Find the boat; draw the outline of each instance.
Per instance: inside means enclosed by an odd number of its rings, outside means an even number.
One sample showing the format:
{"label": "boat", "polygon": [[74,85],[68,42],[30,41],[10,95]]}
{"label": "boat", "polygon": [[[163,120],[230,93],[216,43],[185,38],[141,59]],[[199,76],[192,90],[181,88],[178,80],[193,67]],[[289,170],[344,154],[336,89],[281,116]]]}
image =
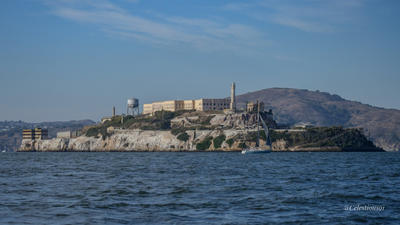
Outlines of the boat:
{"label": "boat", "polygon": [[252,148],[243,150],[242,151],[241,153],[244,154],[251,154],[266,153],[270,153],[271,151],[272,150],[264,149],[255,148]]}
{"label": "boat", "polygon": [[[258,108],[257,111],[257,134],[256,147],[252,148],[245,149],[240,152],[243,154],[251,154],[266,153],[270,153],[272,149],[269,133],[269,130],[265,122],[262,118],[259,112],[259,106],[257,101]],[[260,120],[263,127],[266,138],[266,146],[262,148],[261,149],[259,145],[260,141],[260,136],[259,131],[260,133],[259,124]]]}

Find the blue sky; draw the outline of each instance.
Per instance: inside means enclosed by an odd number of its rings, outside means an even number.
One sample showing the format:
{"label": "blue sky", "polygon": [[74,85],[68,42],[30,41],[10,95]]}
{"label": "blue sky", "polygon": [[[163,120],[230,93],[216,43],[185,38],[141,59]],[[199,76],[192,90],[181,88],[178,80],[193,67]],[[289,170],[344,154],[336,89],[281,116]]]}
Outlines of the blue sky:
{"label": "blue sky", "polygon": [[138,97],[141,104],[158,100],[229,96],[229,88],[232,81],[236,81],[238,94],[273,87],[286,87],[325,91],[338,94],[345,98],[382,107],[400,109],[400,17],[400,1],[356,0],[300,0],[296,1],[280,0],[235,1],[197,0],[114,0],[2,0],[0,10],[0,120],[46,121],[80,119],[98,119],[111,113],[112,106],[116,105],[117,113],[123,112],[127,97]]}

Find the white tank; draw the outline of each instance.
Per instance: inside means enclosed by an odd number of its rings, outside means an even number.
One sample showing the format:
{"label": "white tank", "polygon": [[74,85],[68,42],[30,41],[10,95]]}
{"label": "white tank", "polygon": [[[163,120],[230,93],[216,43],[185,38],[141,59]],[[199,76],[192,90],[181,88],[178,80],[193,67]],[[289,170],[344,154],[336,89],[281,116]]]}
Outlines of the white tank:
{"label": "white tank", "polygon": [[129,108],[135,108],[139,106],[139,100],[135,98],[131,98],[127,100],[127,104]]}

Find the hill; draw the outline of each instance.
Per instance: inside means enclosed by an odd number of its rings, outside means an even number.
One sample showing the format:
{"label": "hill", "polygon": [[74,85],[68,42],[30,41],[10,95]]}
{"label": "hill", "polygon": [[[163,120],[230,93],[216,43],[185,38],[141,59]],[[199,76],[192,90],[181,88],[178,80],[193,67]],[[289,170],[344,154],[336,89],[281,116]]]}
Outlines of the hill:
{"label": "hill", "polygon": [[22,139],[22,129],[30,129],[38,127],[45,128],[49,130],[49,138],[55,137],[58,131],[69,130],[79,130],[85,126],[94,124],[94,122],[90,120],[74,120],[72,121],[63,121],[49,122],[33,123],[29,123],[21,121],[0,121],[0,150],[11,151],[16,151],[20,147]]}
{"label": "hill", "polygon": [[318,126],[333,126],[356,127],[364,129],[364,134],[372,140],[374,144],[386,150],[394,150],[398,151],[400,148],[400,110],[380,108],[358,102],[347,100],[337,95],[324,92],[298,89],[284,88],[271,88],[244,94],[237,96],[238,108],[244,108],[246,102],[259,100],[264,102],[266,109],[272,109],[274,113],[274,119],[280,124],[285,124],[292,125],[303,122]]}

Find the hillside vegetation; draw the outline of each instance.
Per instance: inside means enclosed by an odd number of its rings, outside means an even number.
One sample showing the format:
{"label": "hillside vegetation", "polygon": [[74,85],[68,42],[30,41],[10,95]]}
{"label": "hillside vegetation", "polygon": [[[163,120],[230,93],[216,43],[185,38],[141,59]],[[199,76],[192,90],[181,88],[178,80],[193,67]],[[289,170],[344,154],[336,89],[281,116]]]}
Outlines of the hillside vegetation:
{"label": "hillside vegetation", "polygon": [[246,102],[259,100],[264,102],[266,109],[272,109],[274,113],[274,118],[278,123],[283,124],[293,125],[297,123],[304,122],[317,126],[338,126],[363,128],[364,134],[374,142],[378,146],[388,150],[400,150],[400,110],[379,108],[353,101],[346,100],[337,95],[334,95],[324,92],[285,88],[270,88],[237,96],[238,108],[244,108]]}
{"label": "hillside vegetation", "polygon": [[[183,110],[175,112],[165,111],[161,111],[155,112],[154,116],[145,115],[135,116],[137,117],[129,116],[116,116],[111,119],[111,121],[107,121],[103,123],[98,124],[89,128],[85,132],[87,136],[96,136],[100,134],[104,137],[108,136],[107,132],[107,128],[111,127],[115,128],[130,129],[153,130],[171,130],[171,120],[176,117],[184,114],[194,112],[192,111],[187,111]],[[179,132],[175,134],[179,134],[183,132]]]}

